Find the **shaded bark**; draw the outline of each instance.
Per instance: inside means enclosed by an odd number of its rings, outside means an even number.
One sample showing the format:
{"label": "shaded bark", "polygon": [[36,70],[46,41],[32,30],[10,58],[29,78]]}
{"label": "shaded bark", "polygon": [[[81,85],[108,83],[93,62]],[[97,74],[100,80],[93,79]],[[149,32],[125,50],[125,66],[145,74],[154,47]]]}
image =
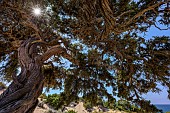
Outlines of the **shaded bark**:
{"label": "shaded bark", "polygon": [[40,56],[41,57],[38,53],[36,46],[38,45],[31,43],[36,40],[31,38],[22,42],[18,50],[18,57],[19,63],[21,67],[21,71],[19,75],[18,76],[14,75],[13,76],[13,81],[5,91],[0,96],[0,113],[32,113],[38,103],[38,101],[37,99],[42,92],[44,79],[44,75],[41,73],[42,63]]}

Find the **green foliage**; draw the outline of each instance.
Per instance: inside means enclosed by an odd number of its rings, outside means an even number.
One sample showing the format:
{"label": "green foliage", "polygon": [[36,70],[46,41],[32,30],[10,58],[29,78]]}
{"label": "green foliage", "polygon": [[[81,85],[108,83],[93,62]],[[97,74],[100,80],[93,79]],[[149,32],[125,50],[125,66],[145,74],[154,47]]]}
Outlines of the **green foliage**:
{"label": "green foliage", "polygon": [[110,109],[116,109],[116,99],[114,98],[110,99],[108,101],[104,101],[103,103],[104,107],[106,107]]}
{"label": "green foliage", "polygon": [[88,102],[86,102],[82,105],[86,108],[84,109],[88,109],[93,108],[93,107],[92,103]]}
{"label": "green foliage", "polygon": [[69,110],[65,113],[77,113],[77,112],[73,110]]}
{"label": "green foliage", "polygon": [[48,95],[46,98],[46,103],[47,103],[53,107],[55,109],[61,108],[60,107],[60,101],[61,103],[60,99],[60,95],[56,94],[51,94],[53,95]]}
{"label": "green foliage", "polygon": [[83,98],[84,106],[87,110],[88,109],[95,107],[93,106],[98,106],[99,105],[103,106],[104,102],[103,104],[103,100],[102,97],[100,97],[94,94],[91,94],[90,98],[89,96],[85,96],[81,98]]}
{"label": "green foliage", "polygon": [[162,113],[162,110],[157,109],[156,106],[152,105],[149,105],[151,104],[147,101],[143,101],[142,100],[143,104],[142,106],[137,106],[139,105],[129,102],[131,101],[123,100],[124,99],[116,101],[115,101],[112,103],[108,101],[104,101],[104,106],[110,109],[117,109],[121,111],[131,112],[135,112],[139,113],[137,112],[148,113],[150,112],[159,113],[157,112]]}
{"label": "green foliage", "polygon": [[142,100],[140,102],[140,109],[141,107],[140,111],[148,113],[149,112],[162,113],[163,113],[163,111],[158,109],[155,105],[151,104],[151,102],[150,101]]}
{"label": "green foliage", "polygon": [[38,97],[42,99],[47,99],[48,98],[46,94],[44,93],[43,93]]}
{"label": "green foliage", "polygon": [[169,111],[165,113],[170,113],[170,111]]}

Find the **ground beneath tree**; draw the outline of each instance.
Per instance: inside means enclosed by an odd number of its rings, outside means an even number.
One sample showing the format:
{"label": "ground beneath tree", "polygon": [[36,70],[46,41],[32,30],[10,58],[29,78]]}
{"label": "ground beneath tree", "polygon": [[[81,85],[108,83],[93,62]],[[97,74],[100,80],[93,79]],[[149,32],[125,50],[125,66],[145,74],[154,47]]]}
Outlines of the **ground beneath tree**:
{"label": "ground beneath tree", "polygon": [[[101,113],[127,113],[125,112],[116,110],[112,110],[108,109],[105,111],[101,111],[103,110],[99,107],[94,107],[92,111],[92,112],[88,112],[85,108],[84,109],[83,102],[79,102],[76,106],[72,107],[70,107],[70,106],[65,108],[65,112],[68,110],[73,110],[77,112],[78,113],[93,113],[93,112],[98,113],[100,112]],[[42,107],[37,107],[34,112],[35,113],[64,113],[60,111],[57,111],[51,108],[46,104],[44,104],[42,109]],[[51,111],[53,112],[48,112]]]}
{"label": "ground beneath tree", "polygon": [[[64,112],[54,110],[54,109],[45,103],[40,99],[39,98],[39,103],[34,112],[35,113],[62,113]],[[65,111],[69,110],[73,110],[77,112],[78,113],[91,113],[89,112],[84,108],[83,103],[84,102],[80,102],[78,103],[74,106],[71,105],[67,107],[65,107]],[[126,112],[115,110],[106,109],[106,108],[104,109],[100,107],[94,107],[92,111],[92,112],[97,111],[95,112],[106,113],[126,113]],[[3,93],[4,89],[2,89],[1,91],[0,89],[0,94]],[[101,111],[104,110],[106,111]]]}

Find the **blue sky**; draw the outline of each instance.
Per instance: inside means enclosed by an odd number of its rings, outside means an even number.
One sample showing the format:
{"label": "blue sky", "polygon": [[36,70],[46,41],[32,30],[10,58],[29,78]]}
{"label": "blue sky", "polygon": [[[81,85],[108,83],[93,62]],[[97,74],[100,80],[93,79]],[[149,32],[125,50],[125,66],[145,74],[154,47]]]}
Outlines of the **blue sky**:
{"label": "blue sky", "polygon": [[[170,104],[170,100],[167,98],[168,94],[167,91],[167,87],[165,87],[159,86],[162,91],[162,93],[161,91],[158,95],[158,93],[154,93],[150,92],[143,96],[148,100],[151,100],[151,103],[154,104]],[[166,30],[160,31],[159,29],[152,27],[149,29],[148,30],[148,31],[145,35],[146,38],[151,38],[153,36],[161,36],[165,35],[166,36],[170,36],[170,30]]]}
{"label": "blue sky", "polygon": [[147,100],[150,100],[152,104],[170,104],[170,100],[166,97],[168,96],[167,89],[166,87],[162,87],[161,85],[161,87],[162,93],[161,91],[158,95],[158,93],[154,93],[150,92],[145,95],[144,94],[144,98]]}

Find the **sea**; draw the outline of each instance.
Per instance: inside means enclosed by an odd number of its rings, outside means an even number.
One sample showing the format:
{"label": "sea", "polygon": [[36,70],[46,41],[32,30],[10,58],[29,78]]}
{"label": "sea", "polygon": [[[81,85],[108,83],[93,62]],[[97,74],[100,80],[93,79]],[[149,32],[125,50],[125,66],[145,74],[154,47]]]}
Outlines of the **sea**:
{"label": "sea", "polygon": [[163,110],[164,113],[168,112],[169,111],[170,113],[170,104],[158,104],[154,106],[158,107],[156,108]]}

